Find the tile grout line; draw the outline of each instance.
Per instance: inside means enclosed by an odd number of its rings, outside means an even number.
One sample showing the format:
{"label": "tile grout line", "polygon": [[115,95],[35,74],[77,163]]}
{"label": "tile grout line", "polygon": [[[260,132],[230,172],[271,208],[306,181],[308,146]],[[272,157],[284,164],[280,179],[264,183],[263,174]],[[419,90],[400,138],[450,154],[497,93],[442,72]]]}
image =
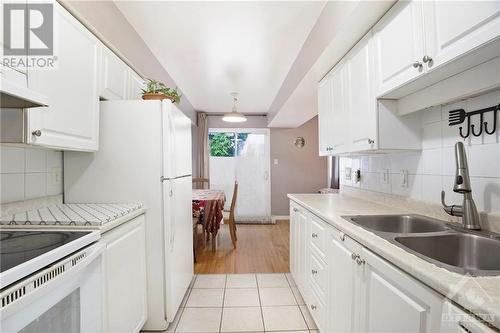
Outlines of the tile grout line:
{"label": "tile grout line", "polygon": [[255,273],[255,277],[258,294],[259,301],[259,305],[261,316],[263,327],[263,331],[267,333],[266,328],[263,313],[263,308],[260,293],[260,288],[258,280],[258,275],[256,274]]}
{"label": "tile grout line", "polygon": [[[182,308],[181,312],[179,315],[179,319],[175,325],[174,329],[173,327],[173,332],[176,333],[177,331],[178,326],[182,318],[182,316],[186,307],[187,307],[187,303],[189,300],[190,296],[198,275],[196,274],[195,274],[190,284],[190,286],[188,289],[188,293],[186,296],[186,302]],[[175,321],[175,317],[174,315],[174,319]],[[167,328],[168,330],[168,327]]]}
{"label": "tile grout line", "polygon": [[219,326],[219,333],[222,331],[222,324],[224,311],[225,301],[225,297],[227,285],[227,274],[225,274],[224,277],[225,281],[224,282],[223,296],[222,303],[221,316]]}

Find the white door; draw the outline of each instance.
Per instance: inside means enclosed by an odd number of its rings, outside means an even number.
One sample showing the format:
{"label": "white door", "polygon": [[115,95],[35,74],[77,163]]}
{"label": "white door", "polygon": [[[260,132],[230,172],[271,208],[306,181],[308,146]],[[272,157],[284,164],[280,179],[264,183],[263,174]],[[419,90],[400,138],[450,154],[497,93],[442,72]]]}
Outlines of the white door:
{"label": "white door", "polygon": [[346,92],[348,104],[350,137],[352,147],[351,151],[362,150],[366,150],[371,148],[376,139],[377,117],[376,100],[373,93],[373,60],[372,62],[373,53],[371,49],[371,31],[358,43],[348,55],[347,65],[347,87]]}
{"label": "white door", "polygon": [[422,12],[422,1],[399,1],[383,17],[373,29],[374,37],[375,59],[376,59],[375,68],[377,72],[378,88],[378,95],[385,93],[411,80],[425,72],[423,66],[417,66],[416,62],[421,63],[424,51]]}
{"label": "white door", "polygon": [[[98,53],[99,43],[96,37],[92,34],[62,7],[54,1],[55,38],[58,42],[55,51],[58,57],[55,69],[31,71],[28,76],[28,87],[49,97],[49,107],[28,109],[28,143],[38,145],[48,146],[72,150],[87,150],[94,151],[98,149],[99,122],[98,71]],[[31,135],[36,130],[40,130],[40,136]]]}
{"label": "white door", "polygon": [[141,99],[142,97],[142,91],[145,87],[145,82],[143,78],[141,77],[131,69],[129,67],[128,72],[127,93],[127,99]]}
{"label": "white door", "polygon": [[100,96],[107,100],[120,100],[126,98],[126,88],[128,71],[128,67],[119,57],[102,44],[101,58],[100,89]]}
{"label": "white door", "polygon": [[[424,11],[425,34],[426,46],[426,55],[432,58],[432,68],[436,68],[458,56],[462,55],[469,51],[494,39],[499,37],[500,33],[500,1],[423,1]],[[497,54],[492,54],[491,58],[499,55]]]}
{"label": "white door", "polygon": [[319,152],[320,156],[324,156],[330,154],[333,147],[331,147],[331,141],[330,137],[332,132],[333,116],[331,105],[331,95],[332,91],[331,86],[331,80],[328,76],[318,84],[317,93],[318,91],[318,112],[319,134]]}
{"label": "white door", "polygon": [[166,317],[168,322],[172,322],[193,277],[193,239],[191,198],[192,192],[192,176],[187,176],[163,182],[163,193],[164,201],[163,212],[164,226],[166,233],[165,251],[166,283],[165,295],[166,303]]}
{"label": "white door", "polygon": [[347,68],[344,63],[340,63],[333,71],[331,75],[331,87],[332,91],[331,94],[332,98],[331,105],[331,110],[332,114],[331,116],[330,137],[331,143],[330,145],[335,153],[348,151],[350,139],[349,126],[349,114],[346,102],[346,73]]}
{"label": "white door", "polygon": [[328,262],[331,272],[329,290],[330,323],[329,325],[331,332],[354,332],[356,327],[355,306],[358,306],[357,294],[359,287],[359,270],[353,258],[360,252],[361,246],[337,230],[332,227],[328,247]]}
{"label": "white door", "polygon": [[439,332],[441,320],[443,297],[393,266],[370,251],[364,248],[361,253],[363,276],[359,317],[361,326],[359,331],[366,332],[393,333],[416,332]]}
{"label": "white door", "polygon": [[236,206],[236,220],[240,222],[270,222],[270,153],[269,129],[226,129],[209,129],[210,161],[210,182],[211,188],[224,190],[226,195],[226,206],[228,209],[232,199],[233,188],[235,180],[239,183]]}

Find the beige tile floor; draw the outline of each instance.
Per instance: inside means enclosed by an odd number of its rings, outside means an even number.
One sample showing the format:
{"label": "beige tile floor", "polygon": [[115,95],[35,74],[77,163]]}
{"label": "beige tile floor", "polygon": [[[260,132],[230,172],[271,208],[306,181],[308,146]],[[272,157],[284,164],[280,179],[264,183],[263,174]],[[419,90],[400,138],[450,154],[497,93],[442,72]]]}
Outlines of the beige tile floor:
{"label": "beige tile floor", "polygon": [[191,287],[188,291],[174,322],[169,327],[168,332],[210,333],[229,332],[243,332],[304,333],[311,332],[318,333],[317,329],[290,274],[210,274],[208,275],[196,275]]}

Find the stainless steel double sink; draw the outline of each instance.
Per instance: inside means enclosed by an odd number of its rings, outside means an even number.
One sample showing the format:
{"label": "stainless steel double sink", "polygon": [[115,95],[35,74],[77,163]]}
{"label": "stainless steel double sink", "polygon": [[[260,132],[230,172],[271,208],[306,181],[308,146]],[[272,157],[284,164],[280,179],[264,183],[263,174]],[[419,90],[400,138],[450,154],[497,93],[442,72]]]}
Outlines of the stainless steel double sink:
{"label": "stainless steel double sink", "polygon": [[449,223],[428,217],[417,215],[409,214],[407,215],[369,215],[343,216],[344,219],[354,224],[371,231],[399,247],[404,249],[438,266],[458,273],[476,276],[500,276],[500,235],[484,231],[468,231]]}

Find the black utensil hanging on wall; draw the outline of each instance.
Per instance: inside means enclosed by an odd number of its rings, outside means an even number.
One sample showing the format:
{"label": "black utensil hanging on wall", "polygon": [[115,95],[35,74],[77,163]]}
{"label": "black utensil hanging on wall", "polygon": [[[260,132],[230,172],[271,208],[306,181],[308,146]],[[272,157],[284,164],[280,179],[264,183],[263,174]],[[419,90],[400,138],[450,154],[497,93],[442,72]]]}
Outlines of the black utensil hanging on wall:
{"label": "black utensil hanging on wall", "polygon": [[[475,136],[481,136],[484,130],[487,134],[491,135],[495,133],[496,131],[497,113],[500,109],[500,104],[498,105],[474,111],[469,112],[465,112],[465,109],[450,110],[448,119],[449,123],[449,126],[454,126],[462,124],[467,119],[466,129],[466,133],[463,133],[463,126],[459,126],[459,133],[461,137],[465,139],[470,136],[471,132]],[[488,112],[493,112],[493,125],[491,130],[488,130],[488,122],[484,120],[484,113]],[[477,133],[475,130],[475,125],[471,123],[471,117],[480,114],[479,130]]]}

